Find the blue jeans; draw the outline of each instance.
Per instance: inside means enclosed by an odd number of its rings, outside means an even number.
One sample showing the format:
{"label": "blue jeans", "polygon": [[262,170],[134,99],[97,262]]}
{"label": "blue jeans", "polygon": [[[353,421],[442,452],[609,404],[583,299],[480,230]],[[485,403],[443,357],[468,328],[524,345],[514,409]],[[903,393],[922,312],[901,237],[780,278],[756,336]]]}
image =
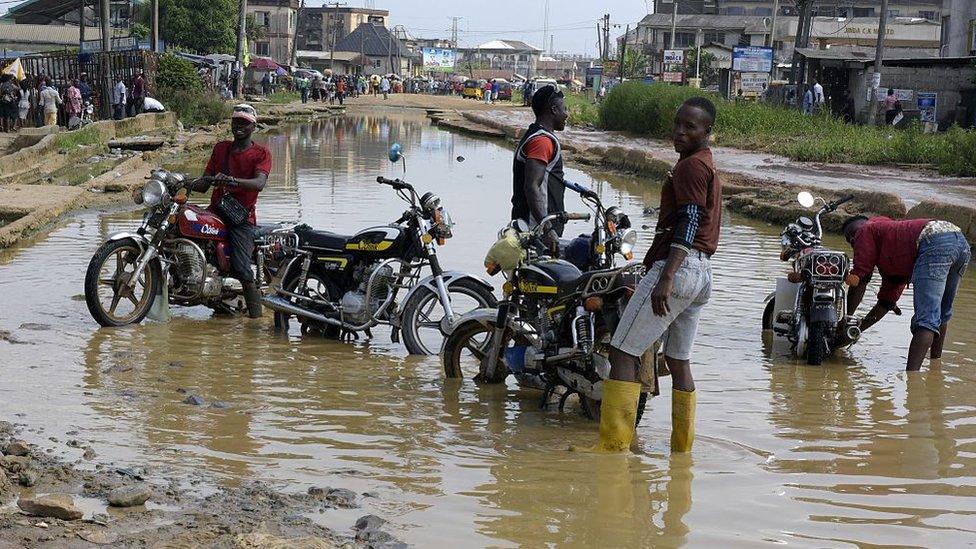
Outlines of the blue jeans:
{"label": "blue jeans", "polygon": [[952,315],[952,306],[957,290],[971,257],[970,247],[964,236],[958,232],[932,234],[919,243],[917,258],[914,265],[912,279],[914,287],[914,313],[911,323],[911,328],[913,333],[919,328],[927,329],[938,334],[942,325],[949,321]]}

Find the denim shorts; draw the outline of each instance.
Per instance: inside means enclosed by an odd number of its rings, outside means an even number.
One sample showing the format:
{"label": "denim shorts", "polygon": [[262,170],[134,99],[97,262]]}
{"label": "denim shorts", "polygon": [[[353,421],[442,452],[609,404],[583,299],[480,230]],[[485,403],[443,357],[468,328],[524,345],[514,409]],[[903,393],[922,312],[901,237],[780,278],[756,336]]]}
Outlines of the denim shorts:
{"label": "denim shorts", "polygon": [[707,256],[694,250],[685,258],[675,275],[672,291],[668,299],[669,313],[664,316],[658,316],[653,312],[651,295],[666,261],[662,260],[655,262],[641,281],[626,308],[611,341],[611,346],[632,356],[641,356],[658,340],[663,338],[663,349],[666,357],[679,360],[689,360],[691,355],[701,310],[710,298],[712,279],[710,261]]}
{"label": "denim shorts", "polygon": [[939,334],[941,325],[947,322],[952,316],[952,306],[957,290],[971,257],[971,250],[968,242],[960,232],[948,232],[930,235],[921,240],[918,247],[918,253],[913,270],[912,281],[914,288],[914,313],[911,324],[913,334],[918,328],[924,328]]}

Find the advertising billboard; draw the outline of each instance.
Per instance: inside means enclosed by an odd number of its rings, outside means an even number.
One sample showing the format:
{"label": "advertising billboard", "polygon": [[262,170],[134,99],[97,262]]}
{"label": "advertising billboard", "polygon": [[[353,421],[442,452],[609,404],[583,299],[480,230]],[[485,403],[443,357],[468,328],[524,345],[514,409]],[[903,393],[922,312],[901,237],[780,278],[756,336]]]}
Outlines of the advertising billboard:
{"label": "advertising billboard", "polygon": [[424,70],[430,72],[450,72],[454,70],[455,65],[456,53],[454,49],[430,48],[423,48],[422,51]]}
{"label": "advertising billboard", "polygon": [[732,70],[742,72],[771,72],[773,67],[773,48],[756,46],[735,46],[733,49],[733,63]]}

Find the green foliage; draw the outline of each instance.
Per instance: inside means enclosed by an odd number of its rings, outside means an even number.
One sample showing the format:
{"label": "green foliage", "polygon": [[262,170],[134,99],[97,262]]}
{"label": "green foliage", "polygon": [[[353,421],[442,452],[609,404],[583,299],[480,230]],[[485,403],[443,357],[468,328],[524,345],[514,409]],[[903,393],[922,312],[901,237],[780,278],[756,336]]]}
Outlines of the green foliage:
{"label": "green foliage", "polygon": [[648,65],[648,60],[647,56],[635,47],[626,50],[623,62],[623,78],[641,78],[645,76],[645,72]]}
{"label": "green foliage", "polygon": [[197,126],[212,125],[228,120],[231,113],[231,107],[220,98],[216,93],[199,91],[169,90],[165,91],[161,90],[161,101],[166,108],[176,113],[177,117],[187,126]]}
{"label": "green foliage", "polygon": [[218,53],[233,54],[236,48],[236,34],[238,18],[238,3],[234,0],[160,0],[161,23],[160,27],[163,37],[169,45],[185,48],[191,51],[203,54]]}
{"label": "green foliage", "polygon": [[[713,85],[717,83],[719,71],[713,65],[715,60],[715,56],[706,50],[701,50],[701,60],[698,69],[699,76],[702,80],[702,87]],[[695,68],[699,50],[695,48],[688,51],[688,61],[685,68],[685,79],[695,78]]]}
{"label": "green foliage", "polygon": [[245,30],[247,39],[249,44],[265,39],[267,35],[267,28],[257,24],[253,14],[249,14],[245,16],[246,22],[246,28]]}
{"label": "green foliage", "polygon": [[575,126],[582,125],[597,125],[599,122],[599,107],[588,95],[575,93],[567,91],[565,94],[565,102],[569,115],[568,123]]}
{"label": "green foliage", "polygon": [[296,91],[288,91],[284,90],[272,93],[267,96],[267,102],[274,104],[285,104],[301,100],[300,99],[300,93]]}
{"label": "green foliage", "polygon": [[95,144],[100,142],[102,138],[97,129],[91,126],[88,126],[81,129],[65,132],[61,132],[56,135],[56,141],[58,149],[73,149],[79,146],[90,145]]}
{"label": "green foliage", "polygon": [[139,40],[145,40],[149,38],[150,32],[149,27],[141,23],[134,23],[130,25],[130,32],[132,36]]}
{"label": "green foliage", "polygon": [[660,83],[648,85],[636,82],[625,82],[612,90],[600,106],[599,119],[603,129],[628,131],[663,138],[669,138],[674,114],[683,101],[694,96],[705,96],[715,103],[718,115],[713,132],[715,143],[726,146],[781,154],[797,160],[838,163],[875,164],[933,164],[946,175],[976,176],[976,132],[955,127],[943,134],[924,134],[916,123],[903,131],[889,127],[850,125],[826,113],[806,117],[797,110],[755,102],[728,102],[716,95],[697,89]]}
{"label": "green foliage", "polygon": [[158,65],[156,79],[156,87],[162,91],[203,91],[203,84],[195,67],[191,62],[178,56],[168,53],[161,56]]}

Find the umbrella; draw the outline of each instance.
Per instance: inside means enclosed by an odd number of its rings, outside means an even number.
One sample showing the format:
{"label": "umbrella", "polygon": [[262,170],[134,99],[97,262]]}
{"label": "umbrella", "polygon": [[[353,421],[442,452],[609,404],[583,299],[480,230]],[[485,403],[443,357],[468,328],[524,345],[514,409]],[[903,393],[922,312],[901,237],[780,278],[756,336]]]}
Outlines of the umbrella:
{"label": "umbrella", "polygon": [[284,76],[288,74],[287,70],[279,66],[275,71],[276,76]]}
{"label": "umbrella", "polygon": [[259,70],[263,70],[267,71],[276,70],[281,67],[270,58],[256,57],[251,62],[247,67]]}
{"label": "umbrella", "polygon": [[0,69],[0,74],[9,74],[14,76],[17,81],[21,81],[25,78],[25,74],[23,69],[19,58],[8,65],[1,70]]}

